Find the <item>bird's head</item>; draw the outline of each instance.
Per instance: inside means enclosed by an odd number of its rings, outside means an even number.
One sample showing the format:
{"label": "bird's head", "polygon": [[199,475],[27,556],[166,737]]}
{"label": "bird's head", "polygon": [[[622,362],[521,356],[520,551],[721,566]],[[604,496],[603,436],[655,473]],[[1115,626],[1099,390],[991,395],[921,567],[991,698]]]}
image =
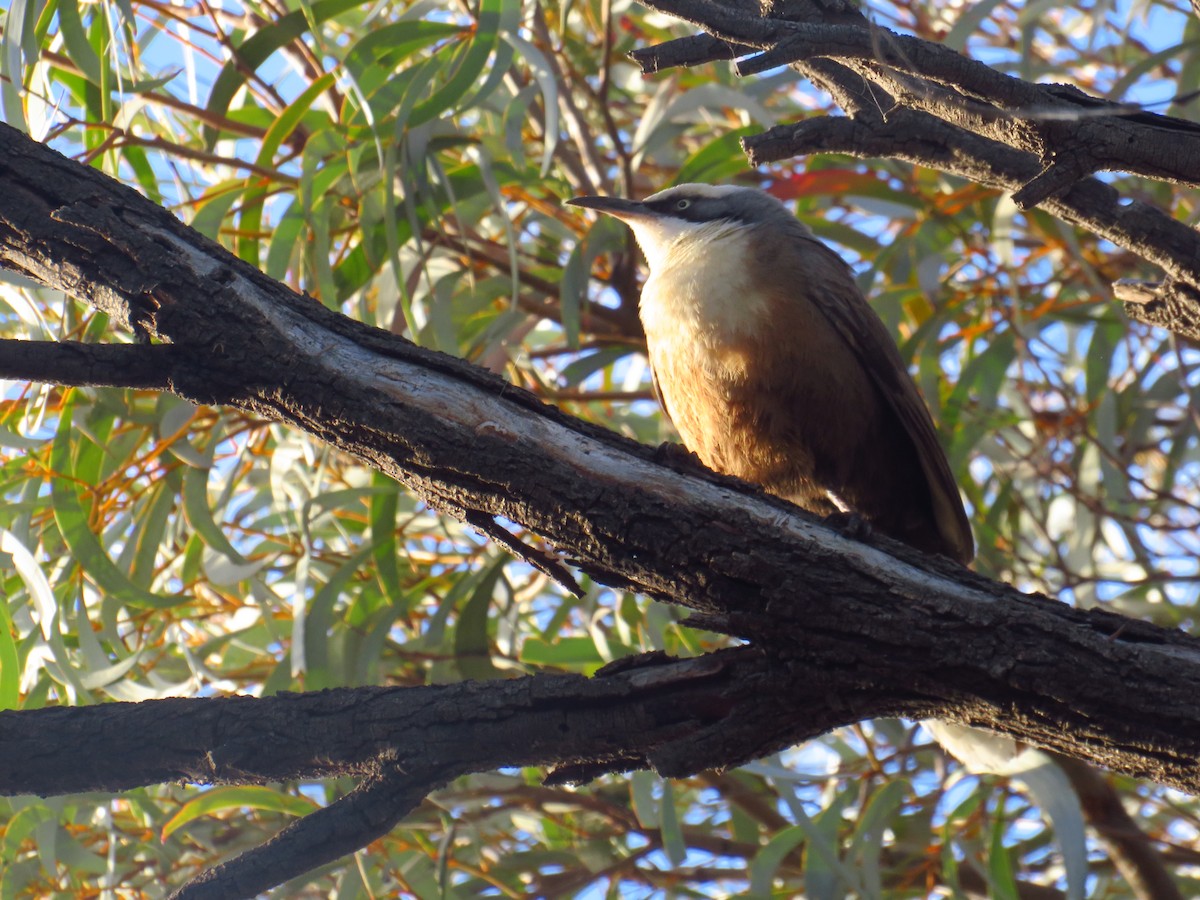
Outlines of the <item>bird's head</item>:
{"label": "bird's head", "polygon": [[621,219],[632,228],[652,270],[665,266],[670,253],[684,243],[709,241],[732,229],[752,228],[761,225],[794,228],[800,224],[784,205],[774,197],[758,189],[729,185],[684,184],[661,191],[639,202],[613,197],[585,196],[567,200],[569,204],[596,210]]}

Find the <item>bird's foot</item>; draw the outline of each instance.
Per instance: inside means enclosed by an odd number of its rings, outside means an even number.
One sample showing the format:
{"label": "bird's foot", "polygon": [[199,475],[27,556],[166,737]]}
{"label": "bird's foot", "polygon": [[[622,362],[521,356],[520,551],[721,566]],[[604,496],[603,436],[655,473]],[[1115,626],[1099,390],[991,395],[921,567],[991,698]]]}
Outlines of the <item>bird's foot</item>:
{"label": "bird's foot", "polygon": [[866,541],[874,534],[874,528],[871,522],[855,511],[837,511],[825,516],[822,521],[846,537],[859,541]]}
{"label": "bird's foot", "polygon": [[706,468],[698,455],[680,443],[667,441],[660,444],[656,449],[654,455],[655,461],[683,473],[693,473],[698,470],[706,470]]}

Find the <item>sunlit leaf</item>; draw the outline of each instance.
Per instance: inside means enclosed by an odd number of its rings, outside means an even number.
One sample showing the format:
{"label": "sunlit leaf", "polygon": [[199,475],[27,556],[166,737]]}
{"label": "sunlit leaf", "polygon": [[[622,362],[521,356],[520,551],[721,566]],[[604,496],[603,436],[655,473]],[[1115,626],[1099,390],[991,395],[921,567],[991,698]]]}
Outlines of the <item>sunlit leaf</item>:
{"label": "sunlit leaf", "polygon": [[316,807],[310,800],[285,794],[271,788],[254,786],[225,786],[210,788],[182,806],[179,811],[164,823],[161,830],[161,840],[166,841],[177,831],[200,817],[213,815],[233,809],[248,809],[282,813],[299,817],[313,812]]}

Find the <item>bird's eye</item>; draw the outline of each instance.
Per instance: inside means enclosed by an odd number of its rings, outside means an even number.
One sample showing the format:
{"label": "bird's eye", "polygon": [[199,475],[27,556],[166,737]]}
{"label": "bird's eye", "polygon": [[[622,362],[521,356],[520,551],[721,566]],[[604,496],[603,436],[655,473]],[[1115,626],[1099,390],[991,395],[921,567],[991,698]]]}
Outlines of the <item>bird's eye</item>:
{"label": "bird's eye", "polygon": [[686,198],[682,198],[677,200],[675,206],[677,210],[685,210],[691,206],[691,200]]}

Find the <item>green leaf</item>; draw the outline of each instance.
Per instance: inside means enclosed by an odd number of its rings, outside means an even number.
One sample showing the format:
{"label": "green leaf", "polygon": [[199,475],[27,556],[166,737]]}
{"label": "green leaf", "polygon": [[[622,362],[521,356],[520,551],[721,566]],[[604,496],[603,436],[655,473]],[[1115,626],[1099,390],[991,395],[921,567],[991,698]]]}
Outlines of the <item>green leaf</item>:
{"label": "green leaf", "polygon": [[[208,112],[219,118],[226,116],[231,102],[246,80],[248,73],[256,71],[271,55],[310,30],[310,23],[318,24],[360,5],[359,0],[318,0],[306,9],[289,13],[278,20],[259,28],[237,48],[236,59],[226,64],[214,82],[206,108]],[[218,129],[206,124],[203,131],[206,148],[211,150],[220,136]]]}
{"label": "green leaf", "polygon": [[753,898],[769,898],[773,896],[773,884],[775,875],[783,860],[807,839],[809,833],[807,828],[797,825],[776,832],[767,843],[755,856],[750,865],[750,886],[747,896]]}
{"label": "green leaf", "polygon": [[189,468],[184,472],[181,487],[181,496],[184,514],[191,529],[203,540],[204,544],[213,550],[224,555],[236,564],[241,565],[246,563],[245,557],[235,549],[214,519],[213,508],[209,503],[207,487],[211,469]]}
{"label": "green leaf", "polygon": [[[81,19],[79,5],[75,0],[57,0],[59,23],[65,47],[69,58],[93,84],[99,85],[102,79],[101,72],[102,64],[88,38]],[[89,5],[94,11],[98,7]]]}
{"label": "green leaf", "polygon": [[400,63],[417,52],[455,35],[463,34],[463,29],[454,24],[424,20],[394,22],[370,31],[357,41],[346,54],[344,65],[365,97],[370,97],[393,76]]}
{"label": "green leaf", "polygon": [[639,823],[643,828],[652,829],[661,828],[661,817],[659,804],[654,794],[654,788],[663,783],[661,779],[653,773],[645,770],[631,772],[630,777],[631,805]]}
{"label": "green leaf", "polygon": [[455,664],[463,678],[484,680],[497,677],[500,673],[491,660],[491,641],[488,625],[492,600],[509,558],[502,555],[484,572],[473,592],[459,614],[454,641]]}
{"label": "green leaf", "polygon": [[[557,82],[551,65],[542,52],[535,46],[512,31],[506,31],[503,35],[503,39],[518,51],[533,71],[536,82],[542,94],[545,119],[542,160],[539,173],[543,179],[550,171],[559,135],[559,99]],[[494,71],[499,72],[503,71],[498,63]]]}
{"label": "green leaf", "polygon": [[[16,640],[16,630],[6,601],[0,595],[0,710],[16,709],[20,707],[20,689],[22,670]],[[9,563],[5,558],[6,554],[0,551],[0,570],[8,568]],[[0,535],[0,539],[8,535],[5,531]]]}
{"label": "green leaf", "polygon": [[568,347],[572,349],[578,347],[582,313],[588,300],[588,289],[593,264],[598,255],[624,239],[624,232],[606,217],[602,217],[573,248],[562,271],[559,294],[561,322]]}
{"label": "green leaf", "polygon": [[841,792],[835,796],[815,818],[810,820],[806,815],[799,816],[799,826],[808,832],[805,859],[805,884],[807,895],[815,900],[835,900],[856,892],[857,882],[851,879],[850,874],[839,859],[838,844],[843,811],[848,801],[846,792]]}
{"label": "green leaf", "polygon": [[759,133],[762,129],[757,125],[750,125],[723,134],[706,144],[686,159],[673,178],[672,184],[724,182],[746,171],[747,163],[741,142],[743,138]]}
{"label": "green leaf", "polygon": [[[4,23],[3,35],[0,39],[0,76],[0,98],[2,102],[4,119],[8,124],[25,132],[29,131],[20,96],[20,90],[25,81],[24,74],[24,57],[22,45],[32,34],[37,5],[27,0],[10,0]],[[36,47],[34,53],[28,55],[31,59],[37,56]]]}
{"label": "green leaf", "polygon": [[941,39],[941,43],[950,48],[961,52],[965,51],[967,40],[979,30],[982,24],[997,8],[1003,4],[1004,0],[979,0],[967,7],[957,15],[955,23],[947,34]]}
{"label": "green leaf", "polygon": [[220,241],[221,231],[232,207],[240,199],[243,180],[234,180],[211,186],[205,193],[205,198],[201,198],[201,204],[191,222],[191,227],[215,241]]}
{"label": "green leaf", "polygon": [[517,242],[499,185],[493,172],[488,154],[478,147],[474,155],[478,163],[481,178],[504,230],[508,255],[511,296],[511,304],[515,308],[518,301],[518,295],[520,288],[520,269]]}
{"label": "green leaf", "polygon": [[300,236],[306,227],[306,221],[299,204],[292,201],[274,226],[268,250],[265,269],[266,274],[273,279],[283,281],[292,267]]}
{"label": "green leaf", "polygon": [[101,591],[135,607],[168,608],[186,602],[185,595],[160,595],[152,593],[133,583],[128,575],[115,565],[91,530],[88,513],[82,502],[78,481],[91,482],[86,478],[80,479],[71,458],[73,432],[70,412],[74,403],[67,402],[52,445],[51,466],[55,474],[51,484],[51,501],[56,523],[72,558]]}
{"label": "green leaf", "polygon": [[379,471],[372,474],[372,482],[375,489],[370,498],[369,518],[375,574],[384,595],[392,604],[403,607],[403,612],[407,614],[406,598],[402,587],[398,559],[400,551],[396,538],[397,515],[399,502],[400,486],[393,480]]}
{"label": "green leaf", "polygon": [[131,581],[145,588],[151,587],[155,574],[155,565],[172,514],[175,510],[176,497],[181,484],[179,471],[171,471],[155,482],[147,497],[148,501],[140,504],[133,517],[133,525],[135,529],[127,546],[134,551],[129,561],[129,573]]}
{"label": "green leaf", "polygon": [[331,669],[329,649],[329,636],[334,630],[333,612],[335,607],[342,598],[350,581],[357,576],[375,548],[368,544],[360,549],[342,564],[316,593],[309,607],[304,625],[305,659],[307,663],[305,687],[310,690],[317,690],[336,685],[342,682]]}
{"label": "green leaf", "polygon": [[520,5],[502,0],[482,0],[477,18],[474,37],[460,58],[451,78],[427,100],[417,105],[405,123],[408,128],[413,128],[440,115],[455,105],[477,81],[497,43],[499,30],[507,19],[519,19]]}
{"label": "green leaf", "polygon": [[594,641],[586,637],[561,637],[553,641],[549,641],[536,637],[528,637],[522,642],[520,656],[521,661],[530,665],[566,668],[576,671],[589,671],[604,665],[606,661],[597,650]]}
{"label": "green leaf", "polygon": [[1007,823],[1002,813],[997,809],[993,819],[988,854],[988,879],[992,900],[1019,900],[1019,894],[1010,856],[1004,844]]}
{"label": "green leaf", "polygon": [[1063,769],[1044,754],[1039,752],[1040,761],[1013,775],[1027,788],[1031,798],[1044,813],[1053,827],[1055,841],[1061,852],[1066,879],[1068,900],[1081,900],[1085,896],[1088,871],[1086,826],[1079,797]]}
{"label": "green leaf", "polygon": [[688,849],[681,827],[671,779],[660,779],[661,791],[661,799],[659,807],[660,831],[664,852],[673,866],[678,867],[684,863],[687,857]]}
{"label": "green leaf", "polygon": [[851,840],[848,863],[862,876],[864,896],[883,898],[881,859],[884,832],[894,815],[902,806],[911,789],[907,781],[902,778],[886,783],[873,793],[857,823]]}
{"label": "green leaf", "polygon": [[[269,128],[261,143],[255,164],[267,170],[273,166],[275,155],[282,144],[294,131],[316,100],[335,84],[334,75],[327,73],[308,86],[284,111]],[[244,194],[240,205],[241,209],[239,224],[241,237],[238,242],[238,256],[257,267],[259,263],[262,244],[260,233],[262,229],[263,207],[272,183],[266,179],[256,178]]]}
{"label": "green leaf", "polygon": [[980,420],[970,431],[960,426],[963,411],[973,405],[977,408],[994,409],[1001,390],[1008,382],[1008,370],[1016,355],[1016,346],[1012,329],[999,333],[993,332],[991,342],[964,366],[959,378],[942,409],[943,433],[951,437],[951,455],[956,457],[958,445],[974,447],[980,439],[982,432],[993,427],[988,420]]}
{"label": "green leaf", "polygon": [[162,827],[161,840],[165,841],[181,828],[201,817],[232,809],[249,809],[283,813],[301,818],[318,808],[311,800],[282,793],[277,789],[258,786],[226,786],[207,789],[185,804]]}

